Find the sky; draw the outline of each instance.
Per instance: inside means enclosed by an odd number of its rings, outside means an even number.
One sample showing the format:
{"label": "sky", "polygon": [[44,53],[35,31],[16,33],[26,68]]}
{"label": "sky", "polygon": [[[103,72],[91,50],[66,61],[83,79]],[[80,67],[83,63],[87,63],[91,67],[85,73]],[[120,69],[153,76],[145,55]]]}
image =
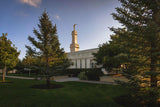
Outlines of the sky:
{"label": "sky", "polygon": [[32,46],[30,42],[27,40],[28,36],[36,37],[33,33],[33,28],[34,28],[38,29],[37,24],[39,24],[39,19],[45,9],[48,13],[50,18],[52,21],[53,25],[56,24],[57,26],[57,35],[58,35],[61,46],[66,52],[70,52],[70,46],[72,38],[71,33],[73,30],[73,25],[77,23],[76,30],[78,33],[78,43],[80,47],[80,50],[82,50],[94,48],[98,48],[98,45],[106,42],[110,40],[110,35],[114,33],[109,30],[109,27],[114,27],[116,28],[122,26],[117,22],[119,21],[114,20],[111,14],[112,13],[116,13],[115,8],[120,6],[120,3],[116,0],[1,0],[0,3],[0,36],[4,33],[8,33],[8,37],[17,48],[17,50],[21,52],[21,53],[19,57],[21,59],[26,56],[25,55],[26,50],[25,45],[29,45]]}

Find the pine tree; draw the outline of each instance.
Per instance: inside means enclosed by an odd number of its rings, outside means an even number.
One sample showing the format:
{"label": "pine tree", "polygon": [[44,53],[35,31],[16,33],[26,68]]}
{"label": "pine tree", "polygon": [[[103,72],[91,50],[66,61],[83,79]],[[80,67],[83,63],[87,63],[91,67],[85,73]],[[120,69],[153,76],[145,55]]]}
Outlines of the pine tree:
{"label": "pine tree", "polygon": [[[148,100],[153,104],[155,104],[156,100],[158,97],[158,77],[160,73],[159,71],[160,49],[160,1],[158,0],[119,0],[121,3],[121,7],[116,8],[117,13],[112,14],[115,20],[117,20],[127,29],[123,32],[120,31],[121,28],[117,29],[113,28],[111,30],[122,38],[123,38],[124,41],[128,41],[124,46],[124,48],[128,48],[128,52],[127,53],[129,61],[125,63],[128,63],[127,67],[128,68],[123,70],[125,76],[130,80],[128,86],[138,93],[140,97],[143,93],[146,97],[148,92]],[[147,81],[143,78],[147,78],[145,77],[150,78],[150,81]],[[142,89],[142,84],[146,84],[145,85]]]}
{"label": "pine tree", "polygon": [[45,13],[44,11],[41,17],[40,17],[38,26],[39,30],[35,29],[33,31],[36,37],[36,39],[30,36],[29,35],[28,39],[36,49],[37,50],[32,49],[30,46],[26,46],[29,52],[33,53],[37,58],[39,58],[39,66],[46,77],[47,85],[49,88],[50,84],[50,77],[53,76],[53,72],[56,68],[56,67],[61,65],[67,60],[66,55],[64,52],[63,48],[60,48],[60,45],[57,34],[57,30],[56,25],[54,27],[52,24],[51,20],[50,20],[48,15],[45,10]]}
{"label": "pine tree", "polygon": [[3,68],[3,82],[5,82],[5,76],[7,68],[8,66],[8,68],[12,68],[15,67],[19,60],[18,57],[20,53],[21,52],[17,52],[17,48],[13,45],[12,47],[12,42],[8,39],[7,38],[7,32],[5,35],[4,32],[0,38],[0,67]]}

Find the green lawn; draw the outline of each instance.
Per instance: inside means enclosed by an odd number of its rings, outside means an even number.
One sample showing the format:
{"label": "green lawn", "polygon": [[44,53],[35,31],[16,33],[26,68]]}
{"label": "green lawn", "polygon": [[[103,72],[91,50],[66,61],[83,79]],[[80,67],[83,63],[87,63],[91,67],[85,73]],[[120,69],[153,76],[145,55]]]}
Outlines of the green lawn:
{"label": "green lawn", "polygon": [[58,83],[54,82],[54,83],[59,84],[63,84],[64,86],[63,88],[57,89],[37,89],[29,88],[34,84],[40,84],[45,83],[45,81],[29,80],[12,79],[8,79],[6,80],[11,81],[14,83],[6,84],[0,83],[0,107],[118,107],[121,105],[116,104],[113,99],[115,97],[123,94],[127,91],[121,87],[117,85],[102,85],[85,83],[77,82],[68,82]]}

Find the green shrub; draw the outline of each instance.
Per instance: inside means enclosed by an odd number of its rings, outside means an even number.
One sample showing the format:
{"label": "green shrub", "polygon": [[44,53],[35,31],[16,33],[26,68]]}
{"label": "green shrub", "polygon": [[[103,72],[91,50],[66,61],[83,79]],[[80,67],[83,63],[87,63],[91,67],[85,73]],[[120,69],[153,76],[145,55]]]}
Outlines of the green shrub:
{"label": "green shrub", "polygon": [[99,75],[98,75],[94,72],[88,71],[90,72],[86,72],[86,77],[87,75],[88,80],[92,80],[99,81],[100,80]]}
{"label": "green shrub", "polygon": [[95,69],[91,70],[93,71],[89,71],[85,73],[89,81],[90,80],[99,81],[100,80],[100,76],[104,75],[103,74],[103,72],[99,70]]}
{"label": "green shrub", "polygon": [[99,73],[101,74],[99,75],[103,75],[103,73],[101,71],[101,68],[93,68],[95,69],[91,68],[84,68],[80,69],[66,69],[64,73],[68,75],[73,75],[71,76],[77,77],[80,72],[94,71],[96,70],[96,71],[100,71]]}
{"label": "green shrub", "polygon": [[79,73],[78,78],[79,76],[80,80],[88,80],[99,81],[100,80],[100,76],[104,75],[102,71],[98,69],[91,69],[88,71],[84,71]]}
{"label": "green shrub", "polygon": [[87,80],[86,72],[81,72],[78,74],[78,78],[81,80]]}

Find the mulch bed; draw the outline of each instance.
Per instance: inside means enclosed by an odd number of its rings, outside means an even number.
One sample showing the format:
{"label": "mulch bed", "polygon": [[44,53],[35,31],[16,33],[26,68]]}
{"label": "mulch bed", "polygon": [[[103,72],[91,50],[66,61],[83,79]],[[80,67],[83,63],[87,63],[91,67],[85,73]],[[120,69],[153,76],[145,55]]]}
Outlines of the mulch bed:
{"label": "mulch bed", "polygon": [[34,85],[30,88],[41,89],[52,89],[63,88],[65,86],[58,84],[50,84],[50,86],[48,86],[45,84],[41,84],[37,85]]}

